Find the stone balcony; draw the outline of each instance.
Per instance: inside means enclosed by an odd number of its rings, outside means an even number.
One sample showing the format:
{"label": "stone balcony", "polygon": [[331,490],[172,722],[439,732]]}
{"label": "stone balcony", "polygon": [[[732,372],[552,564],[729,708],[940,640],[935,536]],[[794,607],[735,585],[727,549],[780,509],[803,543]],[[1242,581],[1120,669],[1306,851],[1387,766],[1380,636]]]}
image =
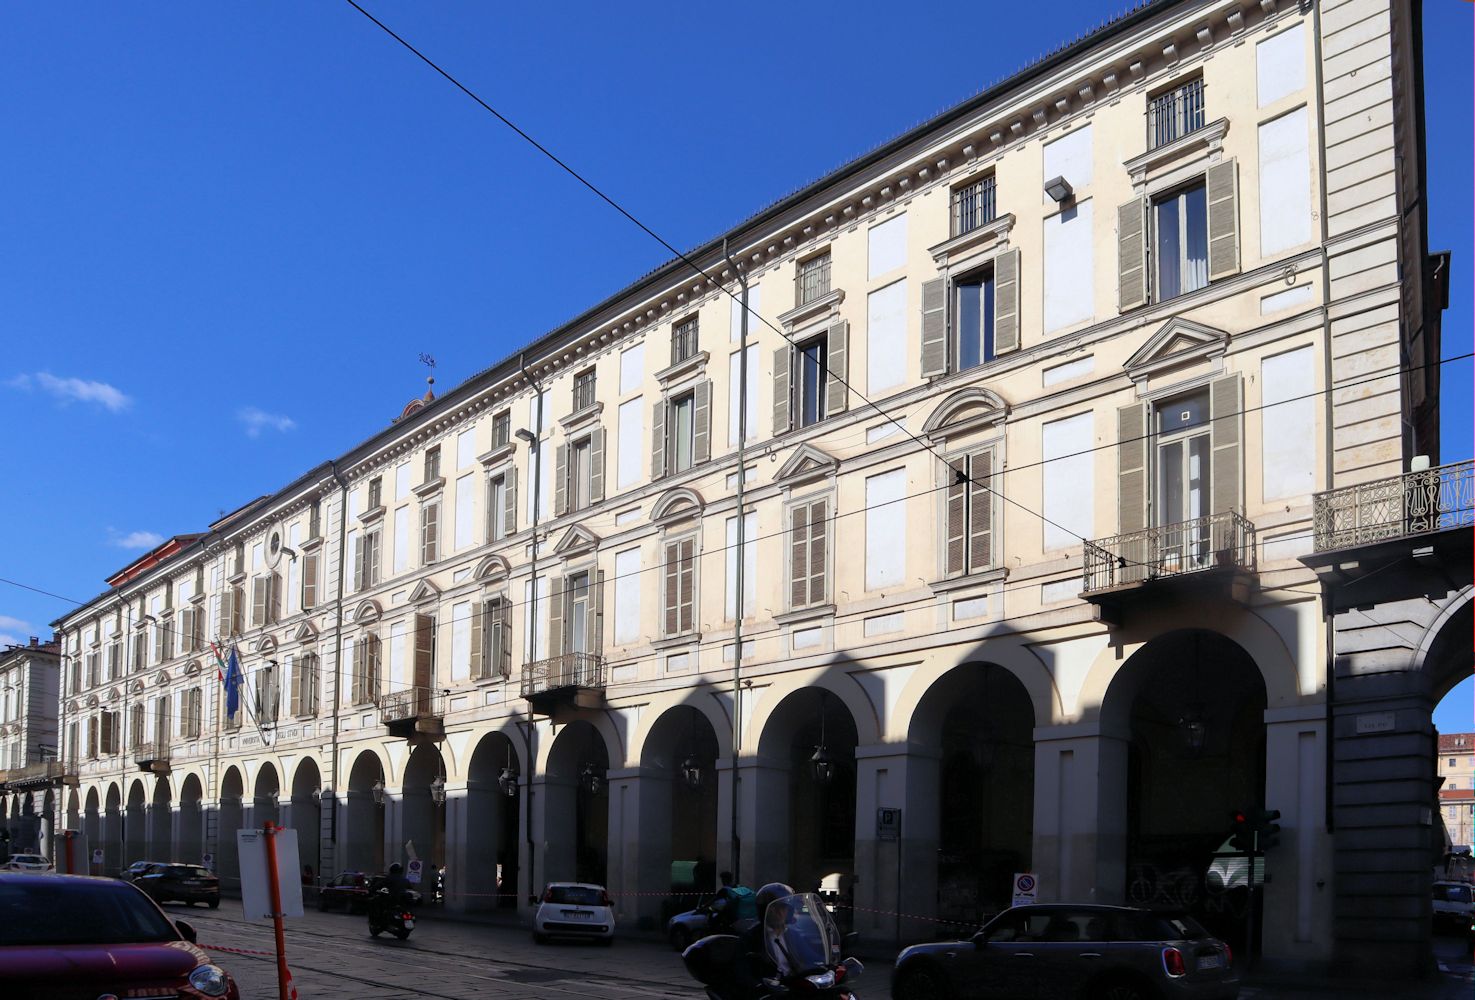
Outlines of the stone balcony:
{"label": "stone balcony", "polygon": [[414,740],[423,739],[443,739],[447,693],[423,686],[414,686],[382,695],[378,700],[380,720],[393,736]]}
{"label": "stone balcony", "polygon": [[539,712],[549,712],[560,703],[580,708],[594,708],[603,705],[606,680],[606,661],[603,656],[584,652],[572,652],[531,662],[524,667],[521,683],[521,695],[533,704],[534,709]]}
{"label": "stone balcony", "polygon": [[135,765],[142,771],[160,774],[168,774],[171,768],[171,747],[166,741],[151,741],[140,743],[134,748],[133,755]]}
{"label": "stone balcony", "polygon": [[18,768],[0,771],[0,787],[12,790],[23,790],[60,784],[77,785],[77,770],[75,765],[61,760],[50,760],[30,763]]}

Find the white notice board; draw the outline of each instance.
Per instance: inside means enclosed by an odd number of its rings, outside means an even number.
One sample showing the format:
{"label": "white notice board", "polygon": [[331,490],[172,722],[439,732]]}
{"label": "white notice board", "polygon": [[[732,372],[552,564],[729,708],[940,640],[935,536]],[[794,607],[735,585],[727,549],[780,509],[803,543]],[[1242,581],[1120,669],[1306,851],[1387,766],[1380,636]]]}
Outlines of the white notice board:
{"label": "white notice board", "polygon": [[[247,919],[272,919],[272,912],[267,876],[266,836],[262,830],[237,830],[238,851],[243,910]],[[294,829],[280,829],[276,831],[275,844],[278,867],[277,878],[284,917],[300,917],[304,916],[297,835]]]}

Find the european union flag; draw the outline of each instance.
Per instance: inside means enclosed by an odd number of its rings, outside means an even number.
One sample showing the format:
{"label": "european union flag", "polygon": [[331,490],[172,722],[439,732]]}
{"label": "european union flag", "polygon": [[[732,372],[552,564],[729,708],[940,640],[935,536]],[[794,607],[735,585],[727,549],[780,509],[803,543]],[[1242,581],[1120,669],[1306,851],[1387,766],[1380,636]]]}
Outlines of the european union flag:
{"label": "european union flag", "polygon": [[226,710],[228,717],[234,718],[240,708],[240,690],[243,679],[236,648],[232,646],[229,656],[227,669],[224,681],[226,692]]}

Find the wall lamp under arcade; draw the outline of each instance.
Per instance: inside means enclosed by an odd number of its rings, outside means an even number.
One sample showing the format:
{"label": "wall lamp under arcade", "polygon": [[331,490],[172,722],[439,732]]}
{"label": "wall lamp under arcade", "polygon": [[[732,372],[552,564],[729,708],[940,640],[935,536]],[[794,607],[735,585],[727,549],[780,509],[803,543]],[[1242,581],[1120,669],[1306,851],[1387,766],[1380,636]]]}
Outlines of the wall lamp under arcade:
{"label": "wall lamp under arcade", "polygon": [[498,777],[498,784],[504,795],[510,798],[515,797],[518,791],[518,780],[519,776],[517,770],[513,767],[511,747],[509,743],[507,754],[507,762]]}
{"label": "wall lamp under arcade", "polygon": [[435,805],[443,805],[446,800],[446,782],[444,776],[438,774],[431,782],[429,788],[430,797]]}
{"label": "wall lamp under arcade", "polygon": [[579,779],[581,787],[591,796],[597,796],[603,785],[605,775],[591,762],[583,765],[581,769]]}

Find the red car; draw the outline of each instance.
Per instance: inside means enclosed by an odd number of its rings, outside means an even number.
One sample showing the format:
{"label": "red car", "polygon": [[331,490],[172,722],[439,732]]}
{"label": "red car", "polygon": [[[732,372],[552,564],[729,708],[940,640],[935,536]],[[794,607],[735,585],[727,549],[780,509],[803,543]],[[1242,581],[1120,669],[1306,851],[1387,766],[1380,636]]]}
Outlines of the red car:
{"label": "red car", "polygon": [[194,943],[195,930],[183,921],[171,922],[157,905],[136,887],[111,879],[52,874],[0,873],[0,995],[12,1000],[95,1000],[100,996],[160,997],[241,999],[233,978]]}
{"label": "red car", "polygon": [[319,910],[340,909],[351,914],[365,914],[368,908],[370,876],[362,872],[354,871],[345,871],[323,885],[319,892],[318,905]]}

